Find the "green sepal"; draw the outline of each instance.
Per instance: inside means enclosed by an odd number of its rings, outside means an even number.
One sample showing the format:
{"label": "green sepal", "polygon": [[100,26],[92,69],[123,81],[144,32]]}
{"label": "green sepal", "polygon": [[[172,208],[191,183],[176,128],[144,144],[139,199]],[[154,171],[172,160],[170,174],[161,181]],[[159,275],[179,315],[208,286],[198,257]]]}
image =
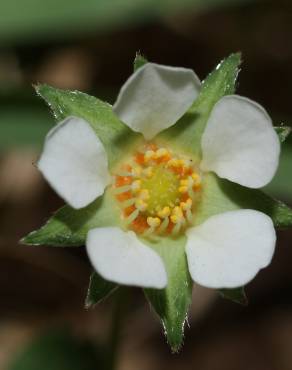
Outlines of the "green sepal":
{"label": "green sepal", "polygon": [[114,283],[108,281],[104,279],[98,274],[96,272],[92,272],[91,276],[90,277],[89,285],[85,302],[85,308],[87,309],[91,308],[101,301],[105,299],[106,298],[118,288],[118,285]]}
{"label": "green sepal", "polygon": [[200,224],[207,220],[211,216],[229,211],[244,209],[252,209],[260,211],[270,216],[274,223],[275,227],[282,228],[288,227],[292,225],[292,209],[290,208],[282,202],[272,198],[260,190],[247,188],[240,185],[218,177],[215,174],[209,173],[204,175],[202,186],[202,197],[197,209],[194,220],[196,225]]}
{"label": "green sepal", "polygon": [[280,142],[283,143],[287,138],[290,135],[292,128],[288,126],[278,126],[273,128],[275,129],[275,130],[278,135]]}
{"label": "green sepal", "polygon": [[21,240],[22,244],[32,245],[67,246],[80,246],[85,244],[87,234],[89,230],[98,227],[114,226],[119,225],[120,215],[120,211],[109,190],[107,190],[104,195],[105,196],[99,198],[87,207],[77,210],[65,205],[53,215],[44,226],[37,230],[32,232]]}
{"label": "green sepal", "polygon": [[224,298],[232,301],[236,303],[244,305],[248,305],[248,299],[245,292],[244,287],[238,287],[240,288],[228,289],[222,289],[218,290],[219,294]]}
{"label": "green sepal", "polygon": [[205,80],[202,84],[201,92],[191,107],[181,119],[174,125],[157,136],[157,140],[167,143],[167,142],[171,142],[172,147],[180,151],[183,149],[185,153],[198,159],[201,157],[201,138],[210,114],[216,102],[225,95],[233,94],[235,90],[237,78],[241,61],[241,55],[236,53],[223,60]]}
{"label": "green sepal", "polygon": [[155,242],[144,241],[156,251],[160,255],[164,262],[168,277],[168,284],[166,288],[162,290],[152,289],[145,289],[145,294],[151,305],[161,319],[165,335],[172,351],[178,352],[183,342],[184,334],[184,325],[187,318],[187,313],[191,303],[192,293],[192,282],[188,270],[185,252],[185,242],[187,240],[183,236],[176,239],[161,237]]}
{"label": "green sepal", "polygon": [[138,70],[141,67],[147,63],[148,63],[147,59],[139,52],[137,52],[134,60],[134,64],[133,66],[134,72]]}
{"label": "green sepal", "polygon": [[76,116],[85,119],[92,127],[103,144],[108,156],[110,168],[123,157],[129,148],[143,137],[139,134],[134,132],[123,123],[119,119],[114,113],[111,105],[100,100],[94,97],[78,91],[73,91],[57,89],[47,85],[35,85],[36,93],[45,100],[51,109],[57,121],[60,121],[70,116]]}

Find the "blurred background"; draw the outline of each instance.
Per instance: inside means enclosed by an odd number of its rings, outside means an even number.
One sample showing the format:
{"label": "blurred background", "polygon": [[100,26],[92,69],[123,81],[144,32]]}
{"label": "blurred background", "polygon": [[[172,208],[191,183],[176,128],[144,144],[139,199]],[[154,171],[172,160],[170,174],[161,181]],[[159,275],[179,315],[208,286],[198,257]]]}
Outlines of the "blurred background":
{"label": "blurred background", "polygon": [[[91,269],[83,249],[67,248],[25,247],[18,244],[20,238],[43,223],[62,203],[43,180],[33,164],[37,160],[44,137],[53,124],[53,119],[44,103],[34,94],[32,83],[43,82],[62,88],[79,89],[112,103],[121,85],[130,74],[135,53],[139,51],[152,61],[164,64],[193,68],[202,80],[222,58],[235,51],[243,52],[243,62],[238,92],[257,101],[267,108],[276,124],[292,125],[292,2],[287,0],[54,0],[0,0],[0,303],[0,370],[84,370],[103,369],[102,351],[110,331],[114,296],[93,310],[85,311],[83,306]],[[222,299],[214,291],[196,287],[183,350],[179,355],[171,355],[163,337],[162,327],[137,288],[130,291],[125,323],[121,335],[121,347],[118,354],[118,370],[194,369],[207,370],[292,370],[292,230],[278,232],[279,241],[272,265],[260,273],[247,288],[249,307],[243,307]],[[278,176],[266,191],[292,205],[292,137],[284,145]]]}

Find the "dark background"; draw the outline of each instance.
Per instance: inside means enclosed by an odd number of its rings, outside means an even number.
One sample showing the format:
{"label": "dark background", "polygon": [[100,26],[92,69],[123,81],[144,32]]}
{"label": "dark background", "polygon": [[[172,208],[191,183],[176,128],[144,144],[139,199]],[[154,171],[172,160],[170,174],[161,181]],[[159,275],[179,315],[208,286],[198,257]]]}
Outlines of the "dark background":
{"label": "dark background", "polygon": [[[136,52],[140,51],[151,61],[163,64],[193,68],[202,80],[222,58],[235,51],[241,51],[243,56],[238,93],[260,102],[272,116],[276,125],[292,123],[292,1],[196,0],[123,0],[55,0],[44,2],[33,0],[4,2],[0,1],[0,369],[27,370],[82,370],[103,369],[102,358],[92,344],[102,348],[110,332],[114,296],[93,310],[85,312],[83,305],[91,267],[82,249],[69,249],[19,246],[18,240],[28,232],[42,225],[49,215],[63,203],[45,183],[33,165],[37,158],[46,133],[54,122],[45,105],[34,93],[31,83],[46,82],[57,87],[82,90],[112,103],[121,85],[132,71],[132,63]],[[138,289],[130,289],[118,360],[118,370],[170,369],[231,370],[292,370],[292,231],[278,231],[279,240],[276,253],[271,266],[261,272],[247,288],[249,307],[243,307],[221,299],[214,291],[196,287],[183,350],[177,355],[171,355],[163,336],[162,328]],[[278,176],[266,190],[292,206],[292,139],[284,145]]]}

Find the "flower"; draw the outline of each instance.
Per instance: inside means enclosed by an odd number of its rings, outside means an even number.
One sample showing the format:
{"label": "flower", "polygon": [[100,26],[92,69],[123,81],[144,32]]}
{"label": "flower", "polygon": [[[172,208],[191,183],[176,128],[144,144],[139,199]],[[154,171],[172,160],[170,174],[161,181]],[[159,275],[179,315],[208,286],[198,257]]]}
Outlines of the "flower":
{"label": "flower", "polygon": [[150,245],[166,238],[175,239],[186,234],[185,248],[190,274],[193,280],[201,285],[213,288],[230,288],[242,286],[251,280],[259,270],[269,264],[274,252],[276,237],[272,220],[264,213],[250,209],[235,210],[213,215],[200,224],[196,223],[196,209],[208,195],[204,190],[204,178],[211,172],[222,178],[249,188],[259,188],[265,186],[274,177],[279,161],[280,145],[269,115],[260,105],[246,98],[236,95],[225,96],[216,103],[210,115],[201,140],[201,156],[193,156],[183,147],[175,146],[159,133],[176,124],[180,126],[180,118],[188,111],[200,92],[200,81],[192,70],[147,63],[136,71],[124,84],[113,107],[115,113],[123,123],[137,133],[137,140],[112,168],[110,168],[106,150],[102,142],[88,123],[80,117],[68,117],[48,133],[38,165],[41,172],[58,194],[72,207],[78,209],[86,206],[102,195],[110,197],[119,211],[120,218],[116,226],[93,228],[87,234],[86,247],[91,263],[99,274],[105,279],[122,284],[161,289],[166,287],[168,278],[162,259]]}

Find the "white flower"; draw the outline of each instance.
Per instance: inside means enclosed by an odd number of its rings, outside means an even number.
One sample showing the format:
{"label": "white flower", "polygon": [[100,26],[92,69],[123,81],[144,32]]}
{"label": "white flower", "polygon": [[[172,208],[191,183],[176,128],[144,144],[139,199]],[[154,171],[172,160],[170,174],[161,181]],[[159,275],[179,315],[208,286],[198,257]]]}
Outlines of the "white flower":
{"label": "white flower", "polygon": [[[202,137],[202,162],[193,164],[193,159],[179,153],[173,153],[171,148],[146,146],[143,155],[143,164],[138,164],[119,177],[130,181],[117,186],[117,170],[109,172],[106,152],[102,143],[87,122],[77,117],[70,117],[60,123],[48,134],[38,166],[45,177],[58,194],[71,206],[77,209],[84,207],[103,194],[107,186],[113,186],[119,194],[130,193],[130,197],[122,200],[134,211],[126,217],[121,210],[121,217],[130,227],[103,227],[90,230],[87,237],[86,247],[90,259],[97,272],[106,279],[121,284],[158,288],[164,288],[167,284],[167,274],[161,258],[147,243],[147,238],[158,233],[175,238],[180,233],[186,233],[186,252],[190,274],[195,282],[211,288],[230,288],[244,285],[252,279],[260,269],[269,264],[274,252],[276,238],[272,220],[266,215],[258,211],[247,209],[232,211],[210,217],[206,222],[194,227],[192,223],[194,205],[202,195],[201,178],[208,172],[213,172],[220,177],[250,188],[264,187],[273,177],[278,165],[280,145],[269,115],[261,106],[246,98],[235,95],[230,95],[222,98],[214,107]],[[191,70],[148,63],[133,74],[122,88],[113,109],[119,118],[133,130],[142,134],[146,140],[152,140],[158,133],[175,124],[195,101],[200,89],[200,81]],[[143,225],[141,234],[131,226],[140,215]]]}

